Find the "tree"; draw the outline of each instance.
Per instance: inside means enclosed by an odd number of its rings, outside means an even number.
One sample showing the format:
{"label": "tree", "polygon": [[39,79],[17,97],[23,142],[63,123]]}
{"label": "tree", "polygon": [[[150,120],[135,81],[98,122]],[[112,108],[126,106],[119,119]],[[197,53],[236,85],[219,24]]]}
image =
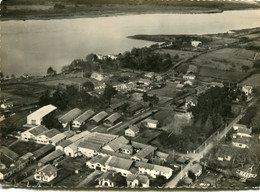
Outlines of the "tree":
{"label": "tree", "polygon": [[260,60],[258,59],[259,60],[255,60],[253,63],[253,67],[259,69],[260,69]]}
{"label": "tree", "polygon": [[4,79],[4,75],[3,72],[0,72],[0,80]]}
{"label": "tree", "polygon": [[179,59],[179,55],[177,53],[174,57],[175,60],[178,60]]}
{"label": "tree", "polygon": [[212,119],[211,115],[208,115],[208,117],[204,125],[203,129],[203,133],[206,135],[208,135],[212,132],[213,128]]}
{"label": "tree", "polygon": [[241,67],[243,71],[247,72],[247,71],[251,68],[245,65],[244,65]]}
{"label": "tree", "polygon": [[109,103],[109,105],[112,97],[113,96],[117,93],[117,92],[114,87],[110,86],[112,85],[107,85],[105,88],[103,95],[103,96]]}
{"label": "tree", "polygon": [[87,91],[93,91],[94,89],[94,84],[92,82],[88,81],[84,83],[83,86]]}
{"label": "tree", "polygon": [[10,76],[13,78],[15,78],[15,75],[13,74]]}
{"label": "tree", "polygon": [[50,66],[47,70],[47,75],[50,76],[56,75],[56,71],[51,67]]}

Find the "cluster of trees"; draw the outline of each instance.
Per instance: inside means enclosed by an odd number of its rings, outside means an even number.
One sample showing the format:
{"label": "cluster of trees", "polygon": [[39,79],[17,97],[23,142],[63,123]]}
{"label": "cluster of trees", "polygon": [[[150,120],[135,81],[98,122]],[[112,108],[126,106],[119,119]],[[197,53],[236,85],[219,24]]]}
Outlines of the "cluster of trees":
{"label": "cluster of trees", "polygon": [[72,85],[68,86],[65,87],[67,88],[58,88],[52,93],[48,90],[39,98],[39,102],[40,106],[43,106],[48,104],[52,104],[58,108],[58,109],[63,110],[67,108],[72,108],[77,107],[81,108],[88,107],[97,108],[105,106],[110,103],[111,98],[116,94],[116,90],[111,86],[107,85],[102,95],[98,97],[90,95],[85,89],[79,90],[78,90],[76,86]]}
{"label": "cluster of trees", "polygon": [[144,48],[133,48],[130,53],[129,51],[128,51],[121,55],[119,58],[122,67],[124,67],[138,70],[151,71],[158,72],[163,71],[167,69],[172,66],[172,63],[171,58],[169,54],[161,54],[153,52],[152,49],[146,47]]}
{"label": "cluster of trees", "polygon": [[253,63],[253,67],[257,69],[260,69],[260,60],[255,60]]}

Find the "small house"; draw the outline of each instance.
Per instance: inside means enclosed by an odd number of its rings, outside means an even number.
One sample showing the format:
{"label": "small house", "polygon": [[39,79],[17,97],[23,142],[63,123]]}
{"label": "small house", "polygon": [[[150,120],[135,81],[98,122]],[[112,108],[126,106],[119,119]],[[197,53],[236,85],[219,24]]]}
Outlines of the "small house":
{"label": "small house", "polygon": [[191,40],[191,44],[193,47],[197,47],[201,45],[203,43],[200,41],[193,40],[192,42]]}
{"label": "small house", "polygon": [[133,165],[133,161],[128,159],[121,158],[113,156],[110,156],[106,163],[105,163],[107,170],[111,170],[115,171],[119,173],[121,173],[122,176],[127,177],[127,175],[131,173],[130,170],[131,166]]}
{"label": "small house", "polygon": [[103,147],[103,149],[116,152],[120,152],[119,151],[122,147],[123,146],[129,143],[129,141],[123,136],[121,136],[117,138],[107,144]]}
{"label": "small house", "polygon": [[202,173],[202,166],[200,164],[196,163],[197,164],[192,165],[190,169],[190,171],[193,175],[194,174],[195,177],[197,177],[201,175]]}
{"label": "small house", "polygon": [[57,168],[49,164],[47,165],[46,165],[38,169],[34,174],[34,178],[36,181],[45,182],[49,182],[53,180],[53,179],[57,177],[57,170],[58,172]]}
{"label": "small house", "polygon": [[37,136],[48,130],[45,126],[41,125],[40,125],[33,127],[21,133],[21,137],[20,138],[21,140],[30,141],[37,142]]}
{"label": "small house", "polygon": [[246,96],[251,95],[253,91],[253,86],[244,85],[242,88],[242,92],[245,93]]}
{"label": "small house", "polygon": [[60,132],[56,129],[49,129],[51,130],[47,130],[40,134],[35,137],[37,138],[35,138],[37,143],[42,144],[50,144],[51,142],[51,138],[59,134]]}
{"label": "small house", "polygon": [[192,80],[193,80],[197,77],[193,74],[184,74],[183,77],[183,79]]}
{"label": "small house", "polygon": [[136,137],[139,133],[140,132],[139,128],[135,125],[131,125],[128,129],[125,130],[125,136],[134,137]]}
{"label": "small house", "polygon": [[146,188],[150,186],[150,181],[148,177],[144,175],[138,174],[138,173],[136,174],[129,174],[127,177],[127,186],[131,188],[138,188],[136,187]]}
{"label": "small house", "polygon": [[153,72],[147,72],[149,73],[145,73],[144,76],[145,77],[149,79],[153,79],[155,77],[155,73]]}
{"label": "small house", "polygon": [[237,138],[232,138],[232,145],[236,147],[243,148],[248,148],[249,146],[248,145],[249,141],[248,138],[242,137],[243,138],[239,137],[235,137]]}
{"label": "small house", "polygon": [[119,113],[117,112],[112,114],[104,120],[104,125],[107,126],[111,126],[115,125],[121,121],[121,119],[122,115]]}
{"label": "small house", "polygon": [[89,120],[91,124],[93,124],[97,125],[101,123],[103,119],[105,119],[108,115],[109,114],[104,111],[103,111],[101,112],[100,112],[94,116]]}
{"label": "small house", "polygon": [[125,179],[121,174],[117,173],[114,171],[109,171],[104,173],[98,178],[99,186],[106,187],[121,187],[125,185]]}
{"label": "small house", "polygon": [[102,74],[95,72],[92,73],[90,78],[97,79],[95,80],[101,81],[105,78],[104,77]]}
{"label": "small house", "polygon": [[149,118],[147,120],[146,118],[143,122],[145,126],[149,128],[153,128],[154,129],[159,127],[159,121],[158,120],[154,120]]}
{"label": "small house", "polygon": [[86,164],[89,168],[102,171],[102,172],[106,172],[107,170],[105,163],[106,163],[109,158],[109,156],[96,155],[98,156],[94,156],[93,158],[86,162]]}
{"label": "small house", "polygon": [[75,119],[73,120],[72,127],[74,128],[78,128],[82,125],[85,124],[86,121],[92,117],[95,113],[93,110],[88,110],[82,114]]}
{"label": "small house", "polygon": [[1,108],[4,109],[12,108],[14,106],[13,102],[5,102],[1,104]]}

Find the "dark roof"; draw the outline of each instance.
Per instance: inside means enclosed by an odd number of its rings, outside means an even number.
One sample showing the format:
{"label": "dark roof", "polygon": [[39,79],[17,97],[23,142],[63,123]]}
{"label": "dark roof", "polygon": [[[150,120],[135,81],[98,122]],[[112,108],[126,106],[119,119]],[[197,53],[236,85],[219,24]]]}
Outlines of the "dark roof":
{"label": "dark roof", "polygon": [[104,111],[101,112],[97,114],[93,117],[90,119],[96,122],[97,123],[98,123],[102,120],[108,116],[108,114]]}
{"label": "dark roof", "polygon": [[43,135],[49,138],[51,138],[60,133],[61,132],[56,129],[51,129],[49,130],[48,130],[40,134],[41,135]]}
{"label": "dark roof", "polygon": [[81,142],[78,147],[82,148],[91,149],[97,151],[103,146],[100,144],[93,143],[88,141],[81,141]]}
{"label": "dark roof", "polygon": [[118,150],[124,145],[129,143],[129,142],[125,137],[121,136],[112,141],[107,144],[106,146],[109,146],[113,151],[117,151]]}
{"label": "dark roof", "polygon": [[124,105],[126,103],[124,102],[116,102],[118,103],[114,103],[110,105],[110,108],[113,109],[113,110],[118,108]]}
{"label": "dark roof", "polygon": [[41,162],[39,163],[45,164],[65,154],[64,153],[64,152],[60,150],[56,150],[51,153],[47,155],[38,161]]}
{"label": "dark roof", "polygon": [[232,138],[232,142],[240,143],[245,144],[249,143],[248,142],[248,139],[244,137],[238,137],[236,138]]}
{"label": "dark roof", "polygon": [[150,154],[154,152],[157,148],[152,146],[148,146],[144,148],[143,148],[138,152],[133,156],[135,156],[139,158],[145,158],[146,157]]}
{"label": "dark roof", "polygon": [[27,152],[27,153],[20,157],[19,159],[24,160],[26,160],[34,156],[33,153],[29,152]]}
{"label": "dark roof", "polygon": [[243,127],[238,127],[237,132],[238,133],[242,133],[250,135],[252,133],[252,129],[251,128]]}
{"label": "dark roof", "polygon": [[50,145],[46,145],[42,147],[34,152],[33,151],[34,156],[36,159],[48,152],[55,148],[53,145],[49,144]]}
{"label": "dark roof", "polygon": [[7,157],[13,160],[14,161],[18,159],[19,157],[20,156],[8,148],[4,146],[3,145],[0,149],[0,154],[3,154]]}
{"label": "dark roof", "polygon": [[114,156],[122,158],[129,159],[131,158],[131,155],[126,154],[122,153],[114,152],[109,150],[101,149],[100,148],[99,152],[102,153],[106,154],[110,156]]}
{"label": "dark roof", "polygon": [[98,163],[104,166],[107,161],[109,158],[109,156],[103,156],[99,155],[94,157],[89,161],[89,162],[93,164],[97,164]]}
{"label": "dark roof", "polygon": [[108,171],[104,173],[97,179],[100,180],[108,180],[114,183],[115,186],[121,186],[122,184],[123,182],[124,184],[125,179],[122,175],[113,171]]}
{"label": "dark roof", "polygon": [[127,110],[130,112],[134,112],[142,108],[143,107],[140,103],[136,103],[134,104],[129,106]]}
{"label": "dark roof", "polygon": [[79,121],[77,122],[82,123],[84,122],[93,116],[95,113],[93,110],[88,110],[75,119],[75,121]]}
{"label": "dark roof", "polygon": [[120,119],[122,115],[119,113],[115,113],[111,115],[105,119],[105,121],[109,121],[109,122],[113,123],[119,119]]}
{"label": "dark roof", "polygon": [[60,146],[63,148],[73,143],[71,142],[73,141],[67,140],[65,140],[61,142],[57,145]]}
{"label": "dark roof", "polygon": [[108,160],[106,164],[109,166],[118,168],[126,170],[129,170],[133,163],[133,161],[128,159],[118,158],[120,157],[111,156]]}
{"label": "dark roof", "polygon": [[75,108],[71,110],[61,117],[59,119],[60,122],[63,123],[68,123],[74,120],[81,112],[81,110],[77,108]]}
{"label": "dark roof", "polygon": [[44,125],[41,125],[34,127],[28,130],[32,135],[36,136],[42,133],[43,133],[43,132],[48,130]]}

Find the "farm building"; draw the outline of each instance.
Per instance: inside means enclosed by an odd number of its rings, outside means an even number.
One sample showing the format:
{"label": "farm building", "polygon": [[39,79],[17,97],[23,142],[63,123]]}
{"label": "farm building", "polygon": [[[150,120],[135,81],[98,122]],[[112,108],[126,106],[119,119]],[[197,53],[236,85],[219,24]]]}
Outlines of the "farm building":
{"label": "farm building", "polygon": [[90,119],[91,124],[96,124],[96,125],[100,124],[103,119],[105,119],[108,115],[105,111],[101,111],[103,112],[100,112]]}
{"label": "farm building", "polygon": [[136,137],[139,133],[140,130],[139,129],[136,125],[132,125],[126,130],[125,131],[125,136],[134,137]]}
{"label": "farm building", "polygon": [[95,113],[93,110],[88,110],[79,116],[74,120],[73,119],[72,127],[74,128],[78,128],[82,125],[85,124],[85,120],[86,121],[92,117]]}
{"label": "farm building", "polygon": [[139,173],[135,174],[129,174],[127,177],[127,186],[133,188],[139,187],[146,188],[150,186],[150,181],[148,177],[144,175],[138,174]]}
{"label": "farm building", "polygon": [[104,173],[97,179],[99,183],[98,185],[100,186],[107,187],[120,187],[124,186],[125,180],[125,178],[120,174],[113,171],[109,171]]}
{"label": "farm building", "polygon": [[95,80],[101,81],[105,78],[104,77],[102,74],[95,72],[92,73],[90,78],[97,79]]}
{"label": "farm building", "polygon": [[147,162],[150,158],[154,157],[154,154],[157,149],[158,148],[149,145],[145,145],[145,147],[144,147],[131,157],[132,160],[137,161],[142,161]]}
{"label": "farm building", "polygon": [[121,136],[117,138],[110,142],[106,145],[103,148],[103,149],[116,152],[120,152],[119,151],[121,148],[123,146],[129,143],[129,142],[125,137]]}
{"label": "farm building", "polygon": [[119,113],[117,112],[112,114],[104,120],[104,125],[107,126],[111,126],[115,125],[121,121],[121,119],[122,115]]}
{"label": "farm building", "polygon": [[143,121],[144,125],[149,128],[153,128],[154,129],[159,127],[159,121],[158,120],[154,120],[149,118],[144,120]]}
{"label": "farm building", "polygon": [[67,139],[73,136],[74,134],[74,132],[72,131],[66,131],[62,133],[60,133],[58,134],[51,138],[50,138],[49,142],[53,145],[55,146],[59,143],[65,140],[66,139]]}
{"label": "farm building", "polygon": [[53,179],[57,177],[57,171],[58,171],[56,167],[55,167],[50,164],[46,165],[38,169],[34,174],[34,179],[38,181],[45,182],[49,182],[53,180]]}
{"label": "farm building", "polygon": [[56,107],[50,104],[45,106],[44,106],[27,116],[27,124],[32,125],[41,125],[42,122],[44,117],[49,114],[53,112],[55,109],[56,111]]}
{"label": "farm building", "polygon": [[51,130],[47,130],[40,134],[35,137],[37,138],[35,138],[37,143],[42,144],[47,144],[51,143],[50,141],[52,137],[53,137],[60,133],[57,129],[49,129]]}
{"label": "farm building", "polygon": [[37,136],[48,130],[45,126],[41,125],[40,125],[33,127],[21,133],[21,137],[20,138],[21,140],[30,141],[37,142]]}
{"label": "farm building", "polygon": [[37,150],[33,152],[33,158],[37,160],[45,156],[55,150],[55,147],[53,145],[49,144],[50,145],[46,145]]}
{"label": "farm building", "polygon": [[61,123],[64,128],[68,126],[70,127],[70,123],[80,115],[81,111],[80,109],[76,108],[75,108],[71,110],[58,119],[60,123]]}

